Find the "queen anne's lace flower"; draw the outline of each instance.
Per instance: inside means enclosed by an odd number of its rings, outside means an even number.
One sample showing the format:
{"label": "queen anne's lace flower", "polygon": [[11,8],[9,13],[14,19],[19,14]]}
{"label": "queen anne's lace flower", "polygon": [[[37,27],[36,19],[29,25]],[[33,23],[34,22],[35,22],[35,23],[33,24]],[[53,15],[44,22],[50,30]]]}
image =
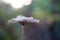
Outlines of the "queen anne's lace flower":
{"label": "queen anne's lace flower", "polygon": [[27,17],[19,15],[20,16],[15,17],[17,18],[12,18],[10,21],[9,19],[7,24],[10,24],[20,22],[26,21],[29,22],[33,22],[31,23],[35,22],[38,23],[41,21],[32,17]]}

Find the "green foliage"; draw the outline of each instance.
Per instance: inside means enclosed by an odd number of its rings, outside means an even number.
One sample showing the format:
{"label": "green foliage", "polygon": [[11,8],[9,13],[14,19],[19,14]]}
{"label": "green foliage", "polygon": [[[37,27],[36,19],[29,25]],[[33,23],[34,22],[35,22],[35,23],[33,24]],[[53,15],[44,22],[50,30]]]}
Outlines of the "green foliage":
{"label": "green foliage", "polygon": [[[30,15],[36,18],[40,18],[38,19],[43,18],[48,18],[49,20],[52,19],[51,13],[50,15],[52,8],[53,10],[52,5],[53,7],[52,2],[52,0],[33,0],[32,4],[30,6],[26,6],[22,8],[17,10],[13,10],[13,9],[10,4],[5,4],[7,3],[2,2],[2,5],[0,5],[0,22],[1,23],[2,20],[2,25],[0,24],[0,26],[1,26],[6,29],[7,29],[7,21],[12,18],[17,16],[18,15],[22,14],[24,15],[28,15],[32,14]],[[4,36],[5,40],[11,40],[11,36],[13,35],[11,35],[6,31],[8,30],[2,30],[4,29],[0,30],[0,35],[3,36]],[[18,25],[12,26],[16,29],[14,29],[15,31],[13,33],[14,36],[21,36],[20,33],[19,31],[18,33],[20,26]],[[56,10],[60,11],[60,0],[56,0],[56,2],[55,6]],[[60,20],[60,15],[55,18],[58,20]],[[26,13],[25,14],[25,12],[26,12]],[[20,28],[20,30],[21,30],[21,29]]]}

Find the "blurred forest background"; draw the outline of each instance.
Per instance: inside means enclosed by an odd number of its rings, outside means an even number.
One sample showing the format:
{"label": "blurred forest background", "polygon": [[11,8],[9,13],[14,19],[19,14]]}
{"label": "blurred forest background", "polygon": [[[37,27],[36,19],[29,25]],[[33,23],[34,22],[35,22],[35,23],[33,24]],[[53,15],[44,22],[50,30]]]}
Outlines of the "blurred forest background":
{"label": "blurred forest background", "polygon": [[[56,10],[59,14],[60,12],[60,0],[32,0],[32,3],[30,5],[22,7],[23,8],[17,8],[19,9],[14,8],[8,3],[6,3],[1,0],[0,1],[0,40],[20,40],[21,34],[21,25],[18,23],[13,24],[11,25],[7,25],[7,21],[12,18],[17,16],[18,15],[32,16],[36,18],[43,19],[45,18],[46,20],[46,18],[51,19],[52,18],[51,13],[51,11]],[[59,20],[60,20],[60,17],[59,19],[60,15],[58,15],[56,19]]]}

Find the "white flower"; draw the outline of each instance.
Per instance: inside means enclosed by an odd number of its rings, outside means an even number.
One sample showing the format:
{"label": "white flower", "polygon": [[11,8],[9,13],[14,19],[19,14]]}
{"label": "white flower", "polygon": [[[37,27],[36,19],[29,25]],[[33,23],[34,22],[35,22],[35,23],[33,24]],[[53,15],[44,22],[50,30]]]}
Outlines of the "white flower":
{"label": "white flower", "polygon": [[34,22],[39,23],[41,21],[37,19],[35,19],[32,17],[27,17],[19,15],[20,16],[15,17],[17,18],[13,18],[10,20],[8,20],[8,24],[16,23],[17,22],[21,22],[25,21],[30,22]]}

